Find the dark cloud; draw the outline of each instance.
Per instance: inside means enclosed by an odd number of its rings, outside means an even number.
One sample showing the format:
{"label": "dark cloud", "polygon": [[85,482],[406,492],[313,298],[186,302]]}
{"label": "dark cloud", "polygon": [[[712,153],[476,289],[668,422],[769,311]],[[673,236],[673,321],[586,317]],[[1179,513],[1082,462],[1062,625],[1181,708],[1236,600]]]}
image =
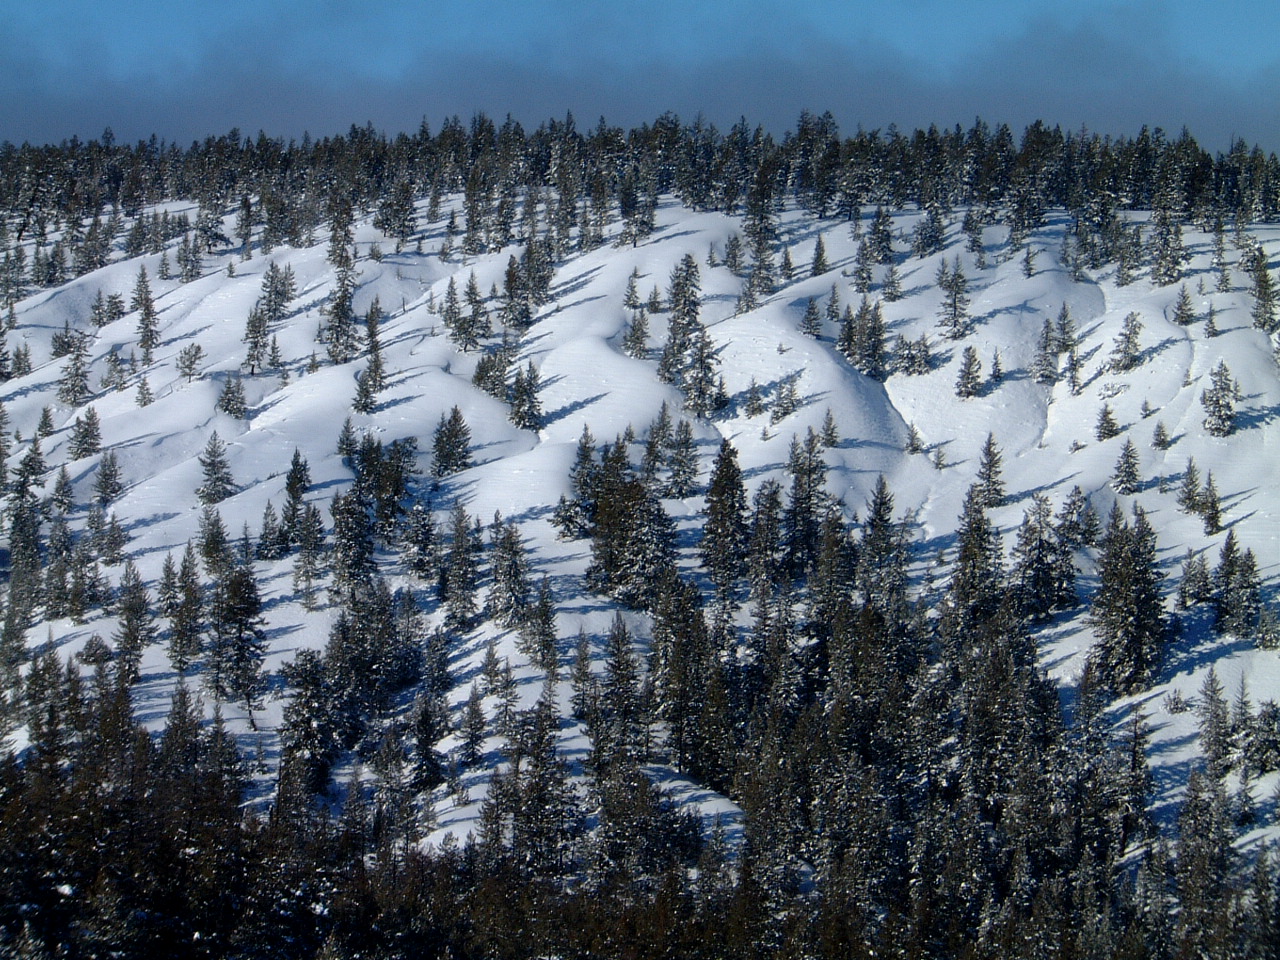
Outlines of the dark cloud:
{"label": "dark cloud", "polygon": [[481,54],[421,55],[393,79],[377,77],[372,70],[321,59],[291,68],[273,66],[271,33],[225,40],[199,58],[195,66],[160,68],[128,80],[112,78],[101,66],[55,70],[7,41],[0,54],[0,140],[44,142],[97,135],[110,124],[119,139],[132,140],[154,134],[179,143],[232,129],[283,136],[331,134],[368,121],[388,132],[482,110],[499,119],[509,113],[529,125],[571,110],[583,127],[601,117],[627,127],[671,110],[688,119],[700,113],[723,128],[742,116],[779,134],[792,125],[801,110],[832,111],[843,128],[970,124],[975,116],[1020,128],[1033,120],[1130,136],[1145,124],[1176,132],[1185,124],[1207,149],[1224,150],[1236,136],[1269,150],[1280,148],[1280,124],[1273,107],[1280,93],[1280,74],[1275,70],[1229,80],[1176,55],[1157,35],[1143,46],[1086,24],[1069,28],[1038,21],[1017,35],[990,42],[942,70],[881,44],[838,42],[820,35],[788,38],[786,57],[757,45],[734,53],[716,47],[701,61],[646,58],[643,53],[596,55],[590,46],[567,45],[527,58]]}

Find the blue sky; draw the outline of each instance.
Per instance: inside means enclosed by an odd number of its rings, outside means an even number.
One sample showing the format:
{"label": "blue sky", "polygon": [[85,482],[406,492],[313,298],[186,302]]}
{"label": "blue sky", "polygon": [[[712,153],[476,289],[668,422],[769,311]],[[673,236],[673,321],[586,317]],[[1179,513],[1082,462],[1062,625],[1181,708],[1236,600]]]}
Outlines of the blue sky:
{"label": "blue sky", "polygon": [[665,0],[415,0],[231,0],[187,5],[156,1],[0,0],[0,140],[44,142],[97,136],[108,125],[125,141],[155,135],[180,142],[231,129],[285,136],[342,132],[353,122],[392,132],[482,110],[499,119],[510,113],[529,126],[571,110],[582,127],[601,117],[628,127],[671,110],[688,119],[699,113],[723,127],[743,116],[781,134],[802,110],[832,111],[842,128],[970,124],[975,116],[1020,128],[1033,119],[1116,134],[1135,134],[1143,123],[1176,132],[1185,124],[1209,150],[1225,149],[1235,136],[1280,151],[1280,4],[1249,1],[1210,5],[1198,0],[1122,3],[1079,0],[1067,10],[1040,0],[898,0],[894,3],[752,0],[672,3]]}

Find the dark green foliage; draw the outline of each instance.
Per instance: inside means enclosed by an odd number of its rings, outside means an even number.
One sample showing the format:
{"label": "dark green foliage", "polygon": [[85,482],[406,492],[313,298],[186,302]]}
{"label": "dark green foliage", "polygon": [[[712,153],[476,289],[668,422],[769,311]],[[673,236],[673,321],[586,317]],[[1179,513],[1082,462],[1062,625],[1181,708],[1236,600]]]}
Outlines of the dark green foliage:
{"label": "dark green foliage", "polygon": [[1110,368],[1116,372],[1127,372],[1138,365],[1140,357],[1140,345],[1139,336],[1143,326],[1136,312],[1129,312],[1123,322],[1122,329],[1115,342],[1109,360]]}
{"label": "dark green foliage", "polygon": [[1131,439],[1126,439],[1112,475],[1112,485],[1116,492],[1122,495],[1131,495],[1137,491],[1140,485],[1139,462],[1137,450]]}
{"label": "dark green foliage", "polygon": [[718,591],[727,595],[736,579],[745,572],[745,552],[748,531],[746,519],[747,509],[745,489],[735,447],[727,439],[722,441],[712,471],[707,494],[707,514],[701,547],[703,563]]}
{"label": "dark green foliage", "polygon": [[121,577],[116,606],[120,624],[113,637],[120,674],[128,683],[138,680],[141,656],[146,647],[155,641],[157,633],[152,614],[149,594],[135,566],[130,559],[126,564]]}
{"label": "dark green foliage", "polygon": [[242,702],[250,713],[260,707],[264,684],[261,668],[266,646],[261,598],[250,558],[244,555],[215,577],[208,605],[207,634],[204,654],[205,680],[215,697]]}
{"label": "dark green foliage", "polygon": [[1212,572],[1213,600],[1216,624],[1219,630],[1241,636],[1249,636],[1257,627],[1261,610],[1260,588],[1261,584],[1256,557],[1251,549],[1240,550],[1232,529],[1227,535],[1220,550],[1218,561]]}
{"label": "dark green foliage", "polygon": [[1052,611],[1073,605],[1076,601],[1075,584],[1076,571],[1070,547],[1053,525],[1051,507],[1046,496],[1036,493],[1031,506],[1026,512],[1013,549],[1010,579],[1021,613],[1033,619],[1046,618]]}
{"label": "dark green foliage", "polygon": [[370,581],[375,569],[374,559],[375,543],[372,510],[368,499],[354,490],[346,493],[335,494],[330,507],[333,524],[333,534],[330,564],[333,574],[331,593],[336,602],[350,604],[350,598],[362,591]]}
{"label": "dark green foliage", "polygon": [[225,444],[215,430],[198,459],[203,472],[203,483],[195,492],[201,503],[212,505],[219,503],[234,493],[236,488],[227,457]]}
{"label": "dark green foliage", "polygon": [[989,433],[981,452],[977,479],[980,495],[986,508],[996,508],[1004,502],[1005,494],[1003,481],[1001,477],[1002,455],[993,434]]}
{"label": "dark green foliage", "polygon": [[105,507],[120,496],[124,488],[121,470],[118,459],[114,451],[108,451],[103,453],[100,459],[94,482],[94,499],[100,505]]}
{"label": "dark green foliage", "polygon": [[514,522],[504,522],[499,514],[495,516],[490,532],[492,552],[492,582],[486,607],[487,614],[498,623],[509,628],[519,626],[524,619],[530,593],[528,561],[519,529]]}
{"label": "dark green foliage", "polygon": [[234,418],[241,419],[245,418],[248,411],[242,378],[238,374],[225,380],[223,385],[223,389],[216,404],[216,409]]}
{"label": "dark green foliage", "polygon": [[[566,768],[554,706],[566,694],[551,675],[535,709],[520,711],[514,671],[495,654],[490,705],[471,699],[450,768],[471,764],[446,797],[425,794],[444,777],[444,669],[458,642],[444,629],[423,637],[412,600],[391,595],[348,544],[335,551],[352,589],[330,616],[336,630],[325,656],[303,651],[283,673],[278,780],[268,732],[251,793],[229,731],[178,682],[166,723],[129,695],[132,652],[112,663],[106,641],[90,638],[78,659],[97,672],[90,680],[43,648],[35,615],[85,617],[110,596],[97,564],[123,559],[121,524],[97,507],[81,523],[60,473],[47,506],[32,496],[52,466],[8,428],[0,436],[20,449],[6,512],[7,584],[0,637],[0,731],[23,724],[21,755],[0,758],[0,953],[7,956],[286,957],[888,956],[1269,957],[1275,952],[1275,861],[1233,844],[1251,817],[1271,809],[1249,793],[1280,756],[1275,704],[1225,711],[1220,690],[1199,694],[1208,770],[1191,774],[1172,846],[1142,814],[1154,796],[1141,713],[1114,727],[1098,686],[1138,689],[1151,677],[1150,639],[1128,636],[1145,592],[1113,582],[1149,557],[1141,522],[1106,538],[1098,556],[1097,652],[1066,723],[1019,624],[1071,603],[1069,556],[1094,542],[1096,523],[1083,492],[1073,490],[1053,524],[1033,494],[1002,592],[995,536],[976,492],[964,518],[942,609],[928,580],[913,594],[906,562],[919,532],[895,518],[887,484],[878,483],[859,528],[841,507],[759,480],[748,546],[742,545],[744,482],[723,451],[711,476],[702,559],[718,602],[704,617],[690,538],[679,541],[690,582],[676,579],[671,554],[633,583],[624,578],[646,553],[616,556],[603,588],[644,592],[650,612],[608,632],[607,670],[591,669],[607,638],[581,636],[573,706],[593,737],[591,763]],[[0,306],[125,252],[177,258],[184,278],[195,276],[237,200],[242,256],[260,223],[262,246],[307,245],[328,216],[335,284],[323,331],[334,361],[356,360],[363,345],[352,308],[354,211],[372,211],[397,244],[413,229],[413,198],[431,197],[430,219],[471,256],[521,242],[497,302],[517,332],[546,304],[557,258],[615,236],[639,245],[656,227],[660,199],[744,220],[725,257],[757,302],[773,290],[778,210],[835,213],[861,228],[861,209],[876,207],[850,285],[865,294],[884,263],[884,299],[896,298],[891,209],[920,210],[919,250],[935,247],[947,220],[962,215],[971,250],[1008,229],[1007,257],[1047,253],[1048,210],[1070,222],[1063,267],[1131,281],[1142,253],[1130,211],[1152,210],[1149,251],[1158,282],[1179,282],[1182,223],[1233,217],[1241,224],[1277,219],[1274,162],[1241,142],[1213,157],[1186,134],[1110,138],[1049,127],[847,131],[809,113],[786,136],[665,116],[633,131],[556,119],[529,131],[481,116],[389,138],[368,128],[291,143],[235,134],[179,146],[102,140],[0,149]],[[594,532],[593,560],[639,537],[667,479],[689,486],[688,461],[672,463],[673,422],[652,463],[632,472],[626,442],[580,456],[560,520],[568,537]],[[356,476],[352,515],[334,524],[405,552],[407,567],[436,576],[439,550],[428,503],[412,511],[406,453],[350,430],[342,450]],[[175,667],[190,669],[187,633],[234,609],[229,584],[249,566],[209,508],[201,519],[208,597],[202,597],[194,549],[160,581]],[[1262,637],[1255,558],[1228,538],[1213,574],[1192,557],[1187,600],[1213,602],[1220,629]],[[304,602],[323,573],[324,520],[292,470],[279,532],[294,545]],[[666,767],[735,799],[745,818],[719,829],[672,812]],[[677,368],[692,415],[718,412],[713,340],[692,328]],[[461,809],[486,770],[501,760],[475,843],[424,843],[434,810]],[[1081,389],[1081,360],[1098,346],[1051,322],[1031,376]],[[540,589],[518,630],[542,668],[554,668],[553,593]],[[1258,328],[1275,327],[1265,253],[1242,243]],[[839,349],[869,377],[877,365],[859,310],[852,310]],[[470,289],[458,303],[460,342],[482,341],[487,299]],[[98,454],[84,410],[67,446],[42,427],[41,443],[72,458]],[[133,632],[142,589],[126,565],[112,615]],[[748,559],[758,615],[750,627],[730,611]],[[929,347],[923,339],[895,347],[898,371],[927,373]],[[125,313],[121,296],[99,297],[87,319],[108,334]],[[140,295],[134,307],[143,362],[162,350]],[[282,322],[295,293],[270,295],[268,266],[261,305],[269,329]],[[0,378],[31,374],[33,350],[18,339]],[[487,363],[482,388],[505,399],[511,362]],[[66,403],[87,397],[70,349],[64,369]],[[1193,506],[1216,531],[1210,484],[1194,480]],[[404,696],[424,644],[435,667],[421,690]],[[447,539],[475,561],[477,532],[469,519]],[[222,654],[200,672],[240,692]],[[103,390],[124,388],[126,363],[112,353]],[[1224,230],[1215,224],[1215,271],[1228,289]],[[344,792],[330,782],[337,762],[362,768]],[[510,559],[496,528],[491,586]],[[466,228],[445,228],[460,193]],[[165,210],[198,203],[198,223]],[[377,329],[367,343],[376,388]],[[73,316],[53,352],[72,346]]]}
{"label": "dark green foliage", "polygon": [[470,445],[471,440],[470,431],[458,407],[454,405],[448,415],[442,415],[433,436],[433,473],[438,478],[443,478],[471,466]]}
{"label": "dark green foliage", "polygon": [[1097,440],[1104,441],[1118,435],[1121,431],[1109,404],[1104,403],[1098,414],[1094,431]]}
{"label": "dark green foliage", "polygon": [[327,321],[323,336],[330,361],[335,364],[346,363],[356,356],[360,349],[360,333],[356,326],[353,304],[357,278],[352,250],[352,212],[349,205],[338,201],[332,213],[332,218],[328,261],[335,269],[333,292],[323,311]]}
{"label": "dark green foliage", "polygon": [[963,351],[955,388],[957,396],[963,399],[968,399],[979,395],[982,387],[981,370],[981,363],[976,350],[972,345],[967,345]]}
{"label": "dark green foliage", "polygon": [[948,588],[944,619],[944,630],[950,635],[958,638],[977,624],[992,619],[1003,600],[1003,557],[998,534],[985,513],[985,495],[977,484],[969,488],[957,531],[957,554]]}
{"label": "dark green foliage", "polygon": [[629,606],[649,607],[673,574],[672,524],[656,497],[634,473],[625,459],[626,452],[623,444],[616,444],[606,452],[598,477],[592,483],[594,506],[590,531],[592,542],[592,561],[587,573],[588,581],[594,589],[608,592]]}
{"label": "dark green foliage", "polygon": [[803,442],[796,438],[792,440],[787,470],[792,478],[782,519],[783,542],[790,568],[797,574],[807,572],[817,556],[821,518],[825,510],[828,496],[825,490],[827,467],[822,455],[822,444],[817,434],[810,428]]}
{"label": "dark green foliage", "polygon": [[141,266],[139,270],[130,305],[130,309],[138,314],[137,329],[138,345],[142,353],[142,364],[147,367],[151,364],[154,350],[159,343],[158,318],[145,266]]}
{"label": "dark green foliage", "polygon": [[1236,405],[1241,398],[1239,383],[1233,379],[1224,359],[1220,361],[1210,374],[1211,386],[1201,393],[1201,403],[1205,410],[1204,427],[1209,436],[1220,437],[1229,436],[1235,430]]}
{"label": "dark green foliage", "polygon": [[1099,589],[1093,600],[1089,618],[1099,638],[1089,662],[1096,678],[1101,684],[1121,694],[1134,692],[1151,682],[1162,659],[1166,627],[1160,590],[1161,575],[1156,562],[1156,539],[1143,511],[1134,504],[1132,525],[1126,521],[1118,506],[1114,507],[1101,541],[1098,561]]}
{"label": "dark green foliage", "polygon": [[167,653],[171,663],[181,674],[196,659],[200,650],[200,638],[204,628],[203,614],[204,608],[198,565],[193,544],[187,542],[171,596],[161,596],[162,613],[170,619],[169,641]]}
{"label": "dark green foliage", "polygon": [[543,420],[541,405],[537,395],[540,385],[538,373],[531,361],[525,368],[517,370],[510,392],[511,412],[510,416],[513,424],[522,429],[537,431],[542,428]]}
{"label": "dark green foliage", "polygon": [[949,339],[962,339],[969,331],[967,280],[957,257],[950,267],[944,259],[939,266],[936,283],[944,296],[939,310],[939,324]]}
{"label": "dark green foliage", "polygon": [[1195,321],[1194,307],[1187,287],[1183,284],[1179,290],[1179,294],[1174,306],[1173,321],[1182,326],[1188,326]]}
{"label": "dark green foliage", "polygon": [[810,297],[807,302],[800,326],[801,331],[807,335],[816,338],[821,334],[821,318],[815,298]]}

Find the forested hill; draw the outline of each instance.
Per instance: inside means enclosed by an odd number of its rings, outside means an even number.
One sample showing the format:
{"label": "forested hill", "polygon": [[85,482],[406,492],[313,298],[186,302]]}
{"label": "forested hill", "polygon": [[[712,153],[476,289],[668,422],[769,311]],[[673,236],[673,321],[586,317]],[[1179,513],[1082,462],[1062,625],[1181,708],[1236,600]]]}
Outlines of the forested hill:
{"label": "forested hill", "polygon": [[1280,164],[1241,142],[1219,156],[1155,130],[1118,140],[1036,126],[840,134],[828,116],[807,115],[781,140],[743,122],[726,132],[666,115],[634,131],[555,120],[532,131],[483,117],[392,137],[354,126],[346,136],[297,142],[229,135],[192,144],[81,142],[0,147],[0,572],[0,954],[20,956],[981,956],[1272,957],[1280,937],[1280,710],[1278,377]]}

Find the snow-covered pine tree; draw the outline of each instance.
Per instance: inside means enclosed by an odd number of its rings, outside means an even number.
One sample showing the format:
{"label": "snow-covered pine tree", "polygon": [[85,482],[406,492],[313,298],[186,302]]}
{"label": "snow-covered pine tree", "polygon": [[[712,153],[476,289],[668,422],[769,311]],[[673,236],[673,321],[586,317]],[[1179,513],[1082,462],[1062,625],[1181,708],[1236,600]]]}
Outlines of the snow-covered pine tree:
{"label": "snow-covered pine tree", "polygon": [[1118,504],[1113,508],[1100,544],[1098,563],[1099,587],[1090,609],[1090,620],[1099,638],[1089,661],[1098,682],[1120,694],[1132,693],[1150,682],[1160,662],[1166,626],[1159,586],[1162,579],[1156,560],[1156,536],[1141,508],[1134,504],[1132,524],[1126,522]]}
{"label": "snow-covered pine tree", "polygon": [[1098,441],[1104,441],[1118,435],[1121,429],[1115,418],[1114,413],[1109,404],[1105,403],[1100,409],[1095,424],[1095,436]]}
{"label": "snow-covered pine tree", "polygon": [[470,430],[464,419],[459,407],[454,405],[448,415],[442,415],[433,436],[433,474],[438,478],[443,478],[471,466],[470,446],[471,438]]}
{"label": "snow-covered pine tree", "polygon": [[1004,501],[1005,495],[1004,484],[1001,477],[1002,455],[992,433],[989,432],[981,452],[977,480],[983,504],[988,509],[1000,506]]}
{"label": "snow-covered pine tree", "polygon": [[1131,495],[1137,491],[1140,485],[1139,462],[1138,452],[1131,439],[1126,439],[1112,475],[1112,485],[1114,490],[1121,495]]}
{"label": "snow-covered pine tree", "polygon": [[1143,326],[1137,313],[1132,311],[1124,318],[1122,329],[1115,342],[1108,362],[1111,370],[1115,372],[1126,372],[1135,368],[1140,360],[1140,346],[1139,335]]}
{"label": "snow-covered pine tree", "polygon": [[198,460],[203,472],[203,483],[195,492],[201,503],[211,505],[219,503],[235,492],[235,485],[227,456],[226,445],[214,430]]}
{"label": "snow-covered pine tree", "polygon": [[956,395],[962,399],[968,399],[979,395],[982,386],[981,373],[981,363],[976,350],[972,345],[967,345],[963,351],[955,388]]}
{"label": "snow-covered pine tree", "polygon": [[1232,377],[1225,361],[1221,359],[1210,375],[1211,386],[1202,392],[1200,399],[1205,411],[1204,426],[1207,433],[1215,437],[1225,437],[1234,432],[1236,412],[1235,407],[1241,396],[1239,385]]}

